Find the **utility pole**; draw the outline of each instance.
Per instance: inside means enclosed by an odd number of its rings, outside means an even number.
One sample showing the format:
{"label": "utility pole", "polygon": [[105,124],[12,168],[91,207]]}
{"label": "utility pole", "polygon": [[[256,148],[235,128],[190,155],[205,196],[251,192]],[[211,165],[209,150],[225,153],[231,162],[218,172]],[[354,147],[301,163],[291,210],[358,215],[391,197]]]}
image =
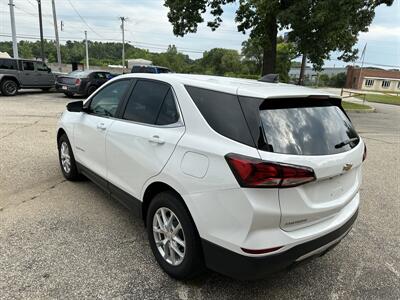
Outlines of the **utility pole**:
{"label": "utility pole", "polygon": [[364,62],[366,49],[367,45],[367,43],[366,43],[363,49],[361,56],[362,56],[362,60],[359,76],[358,80],[357,89],[359,88],[361,91],[363,82],[362,78],[362,74]]}
{"label": "utility pole", "polygon": [[121,22],[122,38],[122,67],[123,65],[122,73],[124,73],[125,67],[125,43],[124,30],[124,22],[128,19],[125,17],[120,17]]}
{"label": "utility pole", "polygon": [[11,25],[12,34],[13,46],[13,58],[17,59],[19,58],[18,51],[18,47],[16,35],[15,18],[14,11],[14,7],[13,0],[9,0],[10,15]]}
{"label": "utility pole", "polygon": [[58,31],[57,18],[56,13],[55,0],[52,0],[53,19],[54,25],[55,35],[56,41],[57,55],[58,67],[60,73],[62,71],[61,60],[61,55],[59,38]]}
{"label": "utility pole", "polygon": [[88,71],[89,67],[89,58],[88,47],[87,32],[86,30],[84,31],[85,35],[85,39],[86,55],[86,68]]}
{"label": "utility pole", "polygon": [[37,0],[38,4],[39,22],[40,31],[41,47],[41,57],[43,62],[45,61],[44,46],[43,32],[42,15],[41,4],[41,0]]}

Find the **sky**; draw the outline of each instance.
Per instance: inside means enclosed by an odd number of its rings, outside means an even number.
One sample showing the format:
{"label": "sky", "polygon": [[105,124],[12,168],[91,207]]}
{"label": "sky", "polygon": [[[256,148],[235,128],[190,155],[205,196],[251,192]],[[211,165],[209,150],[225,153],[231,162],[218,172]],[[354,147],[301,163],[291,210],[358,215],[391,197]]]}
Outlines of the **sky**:
{"label": "sky", "polygon": [[[120,16],[128,17],[125,27],[125,40],[137,47],[147,49],[153,52],[164,52],[169,44],[175,44],[179,51],[189,55],[193,59],[202,57],[203,51],[217,47],[235,49],[240,51],[242,42],[249,36],[238,32],[234,20],[237,3],[225,6],[222,26],[214,32],[206,26],[206,22],[200,24],[197,33],[189,34],[184,37],[175,37],[167,17],[168,9],[163,6],[164,0],[55,0],[59,27],[62,20],[64,30],[59,32],[61,44],[68,40],[84,40],[84,30],[87,30],[89,40],[121,42]],[[382,5],[376,9],[376,16],[369,28],[368,32],[359,34],[359,42],[354,46],[361,51],[367,43],[364,65],[386,68],[400,68],[400,0],[395,0],[393,5],[389,7]],[[37,40],[39,36],[39,28],[37,4],[37,0],[14,0],[15,8],[16,29],[18,40]],[[8,0],[0,0],[0,41],[11,40],[11,30]],[[42,7],[44,34],[45,38],[54,39],[54,29],[52,13],[51,0],[42,0]],[[326,61],[325,66],[343,67],[347,64],[337,60],[338,53],[332,53],[330,61]],[[204,19],[209,19],[209,15],[205,14]]]}

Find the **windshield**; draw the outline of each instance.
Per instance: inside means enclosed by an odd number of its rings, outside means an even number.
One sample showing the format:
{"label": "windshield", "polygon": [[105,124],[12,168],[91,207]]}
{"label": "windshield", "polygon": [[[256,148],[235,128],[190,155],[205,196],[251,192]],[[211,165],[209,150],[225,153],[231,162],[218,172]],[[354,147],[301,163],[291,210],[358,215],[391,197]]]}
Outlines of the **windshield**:
{"label": "windshield", "polygon": [[290,107],[260,109],[260,115],[263,134],[265,143],[262,150],[279,153],[301,155],[326,155],[339,153],[347,151],[355,147],[359,142],[359,138],[350,121],[344,113],[338,106],[330,105],[324,106]]}

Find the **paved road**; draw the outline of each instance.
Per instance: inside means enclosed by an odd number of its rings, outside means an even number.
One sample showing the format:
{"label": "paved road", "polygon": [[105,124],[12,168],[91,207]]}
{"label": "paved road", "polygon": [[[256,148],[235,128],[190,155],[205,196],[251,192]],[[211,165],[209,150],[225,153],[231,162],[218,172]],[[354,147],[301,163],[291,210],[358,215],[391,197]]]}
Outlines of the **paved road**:
{"label": "paved road", "polygon": [[192,282],[182,283],[171,279],[160,270],[151,254],[142,222],[130,216],[124,208],[109,198],[90,182],[73,183],[65,181],[60,173],[57,159],[55,137],[56,117],[64,108],[67,100],[60,94],[25,93],[13,98],[0,97],[0,298],[49,298],[190,299],[301,299],[400,299],[400,222],[399,185],[400,162],[400,107],[375,104],[378,112],[369,114],[351,114],[352,118],[358,130],[367,142],[368,156],[364,170],[364,181],[361,192],[362,200],[360,215],[352,231],[342,243],[326,255],[292,270],[279,273],[269,278],[254,282],[238,282],[211,272]]}

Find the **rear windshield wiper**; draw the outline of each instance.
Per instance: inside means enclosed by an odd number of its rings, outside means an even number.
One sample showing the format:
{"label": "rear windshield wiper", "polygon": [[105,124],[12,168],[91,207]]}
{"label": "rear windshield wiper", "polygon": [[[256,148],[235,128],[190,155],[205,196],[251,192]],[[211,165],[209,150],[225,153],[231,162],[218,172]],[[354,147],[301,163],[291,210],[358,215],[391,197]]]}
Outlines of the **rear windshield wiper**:
{"label": "rear windshield wiper", "polygon": [[335,145],[335,148],[338,149],[344,147],[344,146],[349,144],[351,143],[359,140],[359,137],[354,137],[356,138],[352,138],[339,143]]}

